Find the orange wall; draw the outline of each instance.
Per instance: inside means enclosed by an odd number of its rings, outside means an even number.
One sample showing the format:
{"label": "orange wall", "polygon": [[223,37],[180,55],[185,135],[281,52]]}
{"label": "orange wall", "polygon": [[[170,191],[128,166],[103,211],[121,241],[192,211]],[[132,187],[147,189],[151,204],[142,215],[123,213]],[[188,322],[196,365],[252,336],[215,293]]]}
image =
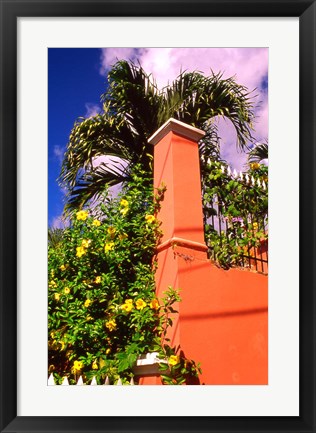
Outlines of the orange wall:
{"label": "orange wall", "polygon": [[159,253],[157,279],[159,290],[158,297],[170,285],[180,289],[181,302],[177,306],[179,312],[169,335],[174,345],[180,344],[186,357],[201,363],[202,371],[200,378],[200,384],[268,384],[268,297],[267,276],[247,270],[233,269],[226,271],[205,260],[201,259],[201,253],[182,247],[177,247],[173,249],[167,249]]}
{"label": "orange wall", "polygon": [[[160,187],[162,182],[166,184],[167,189],[158,218],[162,221],[163,238],[157,252],[158,266],[156,273],[157,294],[159,298],[169,286],[180,290],[181,301],[176,307],[179,312],[170,331],[169,335],[174,345],[180,345],[186,357],[200,363],[203,372],[199,383],[208,385],[241,384],[268,384],[268,276],[244,269],[231,269],[227,271],[219,268],[207,259],[202,213],[201,192],[198,149],[196,141],[202,137],[197,129],[194,136],[185,124],[175,124],[171,121],[159,136],[159,140],[153,138],[152,142],[155,146],[155,156],[154,177],[155,187]],[[147,384],[150,377],[142,382]]]}

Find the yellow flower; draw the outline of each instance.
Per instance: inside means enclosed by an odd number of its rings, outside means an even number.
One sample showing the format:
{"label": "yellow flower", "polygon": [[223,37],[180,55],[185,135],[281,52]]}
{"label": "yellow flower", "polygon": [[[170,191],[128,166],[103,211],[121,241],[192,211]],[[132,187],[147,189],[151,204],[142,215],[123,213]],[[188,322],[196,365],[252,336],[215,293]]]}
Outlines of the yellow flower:
{"label": "yellow flower", "polygon": [[91,316],[87,316],[86,319],[86,321],[91,321],[93,318]]}
{"label": "yellow flower", "polygon": [[82,255],[86,254],[86,249],[84,247],[80,246],[76,248],[76,256],[80,258]]}
{"label": "yellow flower", "polygon": [[92,225],[96,227],[98,227],[102,224],[101,223],[99,220],[95,219],[94,221],[93,219]]}
{"label": "yellow flower", "polygon": [[122,199],[120,203],[121,206],[124,207],[128,207],[129,204],[127,200],[126,199]]}
{"label": "yellow flower", "polygon": [[108,227],[107,231],[110,236],[113,237],[116,231],[117,230],[113,227],[112,226]]}
{"label": "yellow flower", "polygon": [[90,238],[89,240],[83,239],[82,242],[82,247],[84,248],[88,248],[91,242]]}
{"label": "yellow flower", "polygon": [[159,303],[157,299],[153,299],[150,303],[150,306],[151,308],[156,310],[159,309],[160,305],[159,307]]}
{"label": "yellow flower", "polygon": [[115,321],[116,320],[111,319],[113,320],[108,320],[110,321],[106,322],[105,326],[110,330],[108,331],[113,331],[116,327],[117,325]]}
{"label": "yellow flower", "polygon": [[119,240],[123,241],[124,240],[128,238],[128,235],[125,233],[119,235]]}
{"label": "yellow flower", "polygon": [[258,223],[257,222],[253,222],[252,226],[254,227],[252,228],[256,230],[258,227]]}
{"label": "yellow flower", "polygon": [[95,283],[98,284],[102,283],[101,282],[101,276],[97,276],[95,279]]}
{"label": "yellow flower", "polygon": [[136,309],[141,310],[145,307],[146,307],[147,304],[142,299],[138,299],[136,302]]}
{"label": "yellow flower", "polygon": [[126,303],[128,302],[124,303],[125,304],[121,305],[121,309],[127,312],[130,312],[133,308],[133,304],[132,302]]}
{"label": "yellow flower", "polygon": [[85,303],[84,304],[84,305],[87,309],[91,304],[93,302],[89,299],[86,299]]}
{"label": "yellow flower", "polygon": [[61,265],[60,268],[61,271],[65,271],[66,269],[65,265]]}
{"label": "yellow flower", "polygon": [[70,292],[70,288],[69,287],[65,287],[64,292],[65,294],[69,294]]}
{"label": "yellow flower", "polygon": [[49,287],[57,287],[57,285],[55,281],[51,280],[49,284]]}
{"label": "yellow flower", "polygon": [[114,249],[114,242],[108,242],[110,243],[106,243],[104,249],[105,253]]}
{"label": "yellow flower", "polygon": [[74,372],[77,372],[81,371],[83,367],[83,363],[80,361],[74,361],[73,368]]}
{"label": "yellow flower", "polygon": [[77,220],[81,220],[84,221],[86,220],[88,216],[88,212],[86,211],[80,211],[76,213]]}
{"label": "yellow flower", "polygon": [[125,216],[129,210],[129,207],[124,207],[126,208],[121,209],[120,212],[123,216]]}
{"label": "yellow flower", "polygon": [[98,365],[96,360],[94,360],[92,364],[92,368],[93,370],[97,370],[98,369]]}
{"label": "yellow flower", "polygon": [[175,355],[172,355],[169,357],[169,361],[168,359],[169,364],[173,366],[179,363],[179,357]]}
{"label": "yellow flower", "polygon": [[112,351],[111,350],[109,347],[108,350],[107,348],[105,353],[108,354]]}
{"label": "yellow flower", "polygon": [[145,218],[147,223],[151,223],[155,222],[156,219],[155,216],[151,215],[146,215]]}
{"label": "yellow flower", "polygon": [[250,166],[252,170],[256,170],[260,168],[260,164],[258,163],[251,163]]}
{"label": "yellow flower", "polygon": [[61,295],[59,294],[61,293],[55,293],[54,296],[55,300],[58,301],[59,301]]}

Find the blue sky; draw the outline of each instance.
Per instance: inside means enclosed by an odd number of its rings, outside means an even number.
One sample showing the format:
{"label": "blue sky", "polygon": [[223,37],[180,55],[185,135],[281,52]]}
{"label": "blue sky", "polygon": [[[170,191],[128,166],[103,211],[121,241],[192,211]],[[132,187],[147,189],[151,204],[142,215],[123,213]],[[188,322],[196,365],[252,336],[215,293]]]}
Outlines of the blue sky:
{"label": "blue sky", "polygon": [[[106,76],[108,71],[117,59],[131,59],[135,61],[139,60],[146,71],[153,74],[157,81],[158,86],[162,87],[175,78],[181,70],[198,70],[207,74],[211,68],[215,72],[223,71],[225,78],[233,75],[237,75],[237,81],[251,89],[257,88],[257,99],[258,107],[256,111],[258,118],[255,135],[259,142],[268,138],[268,49],[264,48],[115,48],[108,49],[92,48],[49,48],[48,53],[48,225],[56,227],[63,226],[60,219],[63,210],[65,193],[56,182],[60,172],[62,158],[65,151],[70,132],[75,121],[80,117],[89,117],[101,110],[100,96],[105,92],[107,83]],[[237,171],[243,167],[244,157],[236,152],[234,130],[226,122],[220,125],[221,147],[222,155]]]}
{"label": "blue sky", "polygon": [[49,186],[48,195],[48,211],[49,225],[56,224],[54,219],[59,217],[62,213],[63,207],[63,199],[64,195],[57,183],[56,180],[59,175],[63,153],[64,153],[70,132],[75,121],[79,117],[89,115],[89,110],[94,109],[95,104],[99,103],[100,96],[106,87],[106,78],[99,73],[100,65],[100,49],[61,49],[49,49],[48,66],[48,169],[49,176],[48,181]]}

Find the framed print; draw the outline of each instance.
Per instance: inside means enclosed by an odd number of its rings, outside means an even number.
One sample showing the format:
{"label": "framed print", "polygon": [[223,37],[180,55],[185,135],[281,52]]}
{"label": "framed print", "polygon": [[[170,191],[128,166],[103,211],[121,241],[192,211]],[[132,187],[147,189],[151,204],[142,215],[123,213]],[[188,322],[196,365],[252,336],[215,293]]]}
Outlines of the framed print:
{"label": "framed print", "polygon": [[[314,225],[315,67],[315,2],[215,2],[180,2],[66,1],[62,3],[1,0],[1,240],[1,432],[133,431],[294,431],[315,432],[315,378]],[[108,208],[75,208],[67,245],[53,249],[48,268],[47,242],[57,242],[61,211],[58,200],[50,188],[64,159],[72,156],[71,149],[58,134],[64,128],[68,135],[72,129],[75,144],[81,143],[108,114],[118,129],[111,131],[111,140],[119,130],[137,145],[140,134],[132,107],[121,111],[127,86],[120,88],[115,80],[125,72],[145,78],[147,92],[156,85],[166,90],[172,80],[198,79],[187,108],[184,102],[167,117],[161,114],[166,108],[166,99],[160,109],[161,121],[145,110],[141,116],[154,128],[146,130],[146,151],[138,150],[150,168],[154,159],[154,186],[163,197],[161,206],[152,209],[138,175],[128,169],[129,149],[120,147],[120,159],[112,164],[112,176],[129,174],[128,189],[115,189]],[[250,138],[251,109],[265,121],[260,138],[248,149],[269,149],[269,164],[244,159],[237,168],[240,175],[224,162],[232,158],[230,149],[220,155],[215,178],[209,167],[209,154],[199,160],[197,142],[202,153],[205,130],[209,145],[214,134],[225,142],[221,121],[210,129],[198,117],[188,126],[185,115],[211,92],[213,105],[214,85],[229,85],[228,102],[235,91],[242,105],[218,107],[217,116],[230,116],[241,144]],[[157,279],[171,285],[159,269],[167,268],[181,293],[170,292],[163,302],[158,288],[157,297],[147,290],[152,281],[150,254],[138,257],[137,244],[152,248],[150,235],[160,219],[163,239],[154,251],[158,258]],[[173,325],[174,334],[165,332],[155,347],[150,336],[166,325],[159,321],[163,310],[175,315],[170,299],[182,308]],[[95,161],[100,155],[96,152],[79,185],[83,190],[100,168],[109,175],[109,159]],[[102,107],[88,82],[104,84],[108,71],[113,88],[106,83]],[[213,275],[203,268],[208,247],[204,242],[204,230],[207,225],[212,254]],[[231,196],[243,194],[241,209],[221,197],[223,183]],[[202,192],[208,216],[203,220],[201,210],[193,204],[201,198],[199,168],[203,167]],[[259,96],[252,108],[247,90],[256,87]],[[79,315],[82,325],[73,327],[72,314]],[[205,72],[201,58],[216,70]],[[193,218],[201,219],[200,226],[189,227]],[[215,309],[224,300],[231,309]],[[206,174],[212,181],[212,189],[207,189]],[[84,153],[84,146],[76,155],[80,159]],[[173,181],[171,199],[167,188]],[[135,211],[142,206],[143,218]],[[246,183],[250,195],[241,190]],[[157,353],[160,342],[165,353]],[[63,123],[71,112],[70,124]],[[146,386],[103,386],[108,385],[150,385]],[[51,230],[47,241],[47,220]],[[266,273],[269,252],[269,280]],[[266,216],[269,198],[269,224]],[[82,115],[86,120],[74,123]],[[167,338],[175,342],[169,348]],[[250,202],[249,212],[242,213]],[[271,240],[267,249],[267,232]]]}

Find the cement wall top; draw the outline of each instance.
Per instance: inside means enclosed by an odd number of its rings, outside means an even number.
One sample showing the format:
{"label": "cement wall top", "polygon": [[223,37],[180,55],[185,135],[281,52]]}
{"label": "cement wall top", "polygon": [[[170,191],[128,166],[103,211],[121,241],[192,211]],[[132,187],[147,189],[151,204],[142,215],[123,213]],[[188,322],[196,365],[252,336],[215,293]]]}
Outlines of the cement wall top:
{"label": "cement wall top", "polygon": [[175,119],[171,118],[166,122],[148,139],[148,143],[151,144],[156,145],[165,135],[171,131],[194,141],[198,141],[205,135],[204,131],[187,124]]}

